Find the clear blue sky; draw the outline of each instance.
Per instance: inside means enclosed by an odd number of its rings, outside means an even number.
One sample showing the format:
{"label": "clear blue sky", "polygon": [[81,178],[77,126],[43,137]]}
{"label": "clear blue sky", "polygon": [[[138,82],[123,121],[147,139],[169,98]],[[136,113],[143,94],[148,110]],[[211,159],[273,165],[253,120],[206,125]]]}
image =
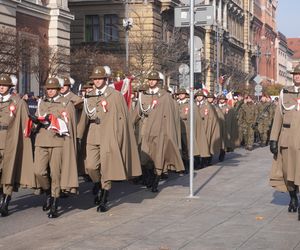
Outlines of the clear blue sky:
{"label": "clear blue sky", "polygon": [[285,36],[289,38],[293,38],[300,37],[300,0],[279,0],[278,2],[277,17],[277,30],[284,34]]}

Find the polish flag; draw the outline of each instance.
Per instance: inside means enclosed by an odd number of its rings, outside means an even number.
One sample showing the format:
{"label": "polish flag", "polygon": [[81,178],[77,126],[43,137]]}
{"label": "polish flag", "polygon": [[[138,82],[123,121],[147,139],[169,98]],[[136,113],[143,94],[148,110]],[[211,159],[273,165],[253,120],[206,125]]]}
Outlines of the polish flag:
{"label": "polish flag", "polygon": [[58,118],[51,114],[50,116],[49,114],[50,123],[50,127],[49,125],[48,130],[52,130],[60,135],[64,135],[69,136],[69,133],[67,125],[65,121],[59,118]]}
{"label": "polish flag", "polygon": [[227,100],[227,104],[231,107],[235,106],[234,105],[234,101],[233,96],[231,91],[229,92],[228,92],[226,96]]}
{"label": "polish flag", "polygon": [[132,106],[131,105],[131,98],[132,88],[131,84],[133,79],[133,77],[127,77],[124,79],[113,83],[115,89],[121,92],[124,97],[128,107]]}
{"label": "polish flag", "polygon": [[210,93],[209,92],[205,84],[203,82],[202,84],[202,90],[205,96],[206,96]]}

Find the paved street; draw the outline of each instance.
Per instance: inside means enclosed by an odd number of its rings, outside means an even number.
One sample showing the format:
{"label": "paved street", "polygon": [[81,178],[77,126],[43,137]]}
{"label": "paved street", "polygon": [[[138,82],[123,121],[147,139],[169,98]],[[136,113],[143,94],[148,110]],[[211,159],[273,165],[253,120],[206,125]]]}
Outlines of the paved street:
{"label": "paved street", "polygon": [[81,184],[81,193],[79,197],[73,197],[62,200],[62,205],[65,210],[58,219],[49,220],[41,209],[42,199],[24,191],[15,196],[12,205],[11,215],[6,218],[0,218],[0,249],[150,249],[164,250],[183,249],[288,249],[300,249],[300,224],[297,220],[297,214],[287,214],[287,206],[289,199],[287,194],[276,192],[268,186],[268,176],[271,164],[271,155],[267,146],[250,152],[240,149],[228,156],[225,162],[195,172],[195,188],[198,199],[186,199],[189,191],[189,176],[172,178],[160,184],[161,192],[155,195],[142,187],[122,182],[114,183],[112,195],[110,202],[110,210],[104,214],[98,214],[92,206],[93,197],[90,191],[91,183],[85,183]]}

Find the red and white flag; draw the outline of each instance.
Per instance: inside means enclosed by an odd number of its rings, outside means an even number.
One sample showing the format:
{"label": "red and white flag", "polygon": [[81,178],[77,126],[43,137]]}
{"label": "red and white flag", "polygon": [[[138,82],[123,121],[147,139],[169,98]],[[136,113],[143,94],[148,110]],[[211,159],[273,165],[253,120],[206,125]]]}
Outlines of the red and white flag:
{"label": "red and white flag", "polygon": [[226,96],[227,100],[227,104],[231,107],[235,106],[234,105],[234,101],[233,96],[231,91],[229,92],[228,92]]}
{"label": "red and white flag", "polygon": [[125,79],[115,82],[114,83],[114,88],[119,91],[121,92],[124,97],[128,107],[130,107],[131,103],[131,98],[132,88],[131,84],[133,79],[133,77],[126,77]]}

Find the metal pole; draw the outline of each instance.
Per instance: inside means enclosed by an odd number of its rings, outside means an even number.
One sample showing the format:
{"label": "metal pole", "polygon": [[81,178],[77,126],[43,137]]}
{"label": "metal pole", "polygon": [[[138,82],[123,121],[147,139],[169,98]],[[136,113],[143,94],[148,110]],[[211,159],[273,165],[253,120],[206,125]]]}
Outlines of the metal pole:
{"label": "metal pole", "polygon": [[[128,73],[129,69],[129,30],[130,29],[126,28],[125,33],[125,38],[126,54],[126,73]],[[128,0],[124,0],[126,1],[125,4],[125,18],[128,22]]]}
{"label": "metal pole", "polygon": [[217,70],[216,75],[217,79],[217,83],[219,91],[218,95],[219,94],[223,93],[222,92],[222,87],[220,83],[219,74],[219,59],[220,55],[218,54],[220,54],[219,47],[219,26],[217,22],[216,32],[217,36],[216,40],[217,52],[216,50],[217,54],[217,66],[216,64]]}
{"label": "metal pole", "polygon": [[190,182],[189,197],[192,198],[194,197],[193,187],[194,169],[194,13],[194,0],[190,0],[190,150],[189,154],[190,162],[189,160],[190,178]]}

